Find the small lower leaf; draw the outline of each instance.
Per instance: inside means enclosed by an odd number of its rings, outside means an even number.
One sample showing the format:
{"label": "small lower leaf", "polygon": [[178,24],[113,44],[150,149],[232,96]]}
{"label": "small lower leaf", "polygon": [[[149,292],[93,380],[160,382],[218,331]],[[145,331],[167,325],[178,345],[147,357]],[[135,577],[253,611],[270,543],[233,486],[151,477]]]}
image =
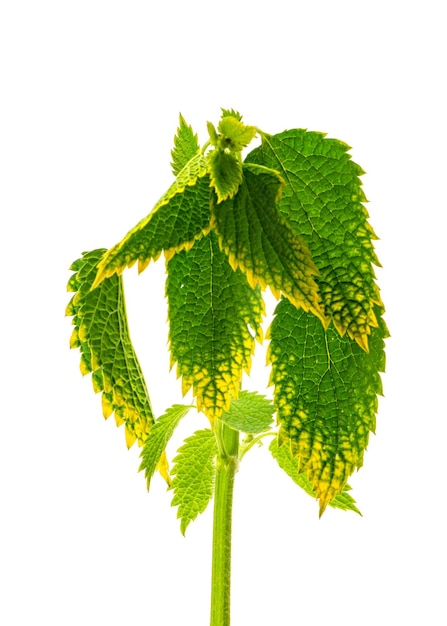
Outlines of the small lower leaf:
{"label": "small lower leaf", "polygon": [[185,405],[176,405],[171,407],[159,418],[155,422],[148,438],[141,453],[142,462],[139,469],[144,470],[148,489],[149,490],[151,479],[156,469],[159,469],[165,479],[167,479],[166,465],[164,462],[163,454],[169,441],[180,421],[188,412],[193,407]]}
{"label": "small lower leaf", "polygon": [[273,415],[275,410],[272,402],[265,397],[255,392],[241,391],[237,400],[233,399],[229,410],[223,413],[221,417],[222,421],[232,428],[239,431],[249,434],[257,434],[268,430],[272,423]]}
{"label": "small lower leaf", "polygon": [[192,436],[186,439],[184,445],[178,450],[178,454],[175,458],[171,474],[174,476],[172,484],[174,495],[171,505],[178,506],[177,517],[181,519],[181,531],[184,536],[188,524],[195,519],[199,513],[203,513],[212,497],[215,477],[215,459],[217,451],[217,443],[214,433],[209,429],[204,429],[195,432]]}

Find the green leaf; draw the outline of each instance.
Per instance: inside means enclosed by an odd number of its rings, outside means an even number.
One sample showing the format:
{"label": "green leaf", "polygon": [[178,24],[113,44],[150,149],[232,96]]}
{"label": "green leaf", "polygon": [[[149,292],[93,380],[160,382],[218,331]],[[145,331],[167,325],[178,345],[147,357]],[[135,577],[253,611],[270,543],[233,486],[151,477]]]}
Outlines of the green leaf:
{"label": "green leaf", "polygon": [[182,405],[175,404],[171,407],[161,416],[156,420],[146,441],[141,453],[142,462],[139,469],[144,470],[148,489],[149,490],[152,477],[156,470],[165,451],[166,447],[181,419],[188,413],[192,406]]}
{"label": "green leaf", "polygon": [[215,127],[212,123],[208,121],[207,124],[207,129],[209,134],[210,140],[210,142],[213,146],[217,146],[218,142],[218,135],[217,131]]}
{"label": "green leaf", "polygon": [[233,109],[227,109],[221,108],[222,114],[222,118],[227,117],[233,117],[240,121],[242,121],[242,115],[238,112]]}
{"label": "green leaf", "polygon": [[127,267],[131,267],[138,259],[138,268],[140,272],[144,270],[151,260],[156,260],[163,251],[168,258],[178,250],[190,248],[196,240],[209,230],[211,217],[209,205],[210,201],[209,178],[206,174],[207,170],[207,162],[204,156],[198,153],[182,169],[173,185],[155,206],[151,213],[137,224],[122,240],[107,252],[98,267],[98,273],[93,286],[97,286],[103,279],[116,273],[120,274]]}
{"label": "green leaf", "polygon": [[329,503],[328,505],[334,508],[348,511],[352,511],[362,516],[361,512],[356,505],[355,499],[348,493],[351,489],[351,488],[347,483],[344,488],[343,492],[334,497]]}
{"label": "green leaf", "polygon": [[379,264],[371,241],[376,238],[367,221],[368,214],[363,204],[365,199],[360,180],[363,170],[351,160],[346,143],[337,140],[325,138],[324,134],[295,128],[276,135],[262,135],[262,145],[251,152],[245,160],[277,169],[286,182],[279,207],[281,212],[307,242],[319,272],[317,280],[327,316],[332,318],[335,326],[342,336],[346,331],[364,350],[368,350],[368,338],[372,331],[379,323],[375,313],[375,305],[382,305],[372,266]]}
{"label": "green leaf", "polygon": [[219,123],[217,132],[213,124],[207,123],[211,142],[216,148],[208,154],[208,160],[210,183],[216,194],[218,203],[235,196],[243,179],[241,150],[248,145],[257,133],[256,127],[243,125],[240,114],[232,111],[222,110],[222,118]]}
{"label": "green leaf", "polygon": [[253,126],[248,126],[242,123],[241,119],[236,116],[223,114],[218,126],[218,131],[222,136],[220,146],[221,148],[239,152],[250,143],[257,133],[257,128]]}
{"label": "green leaf", "polygon": [[224,412],[221,417],[222,421],[232,428],[239,431],[249,434],[257,434],[268,430],[272,424],[273,414],[275,410],[273,403],[265,397],[255,392],[241,391],[237,400],[233,399],[229,410]]}
{"label": "green leaf", "polygon": [[180,113],[179,120],[179,126],[174,141],[174,148],[171,153],[172,159],[172,167],[174,175],[177,176],[190,160],[194,158],[199,151],[198,137],[188,125],[182,115]]}
{"label": "green leaf", "polygon": [[[278,440],[274,438],[269,447],[271,453],[280,466],[290,478],[310,496],[316,499],[316,494],[310,481],[305,473],[299,471],[299,458],[293,456],[289,445],[285,444],[278,447]],[[351,510],[361,515],[354,499],[347,491],[351,489],[347,483],[343,488],[343,492],[334,497],[328,504],[330,507],[345,510]]]}
{"label": "green leaf", "polygon": [[68,305],[66,314],[73,317],[74,329],[70,343],[71,347],[79,347],[81,354],[81,370],[83,374],[92,373],[92,380],[95,392],[102,392],[102,402],[104,417],[108,418],[114,411],[117,425],[125,424],[126,443],[130,447],[137,438],[141,445],[147,437],[154,420],[144,378],[136,355],[131,342],[128,329],[122,280],[117,276],[113,276],[103,281],[98,288],[91,290],[98,264],[105,253],[104,248],[85,253],[82,258],[75,262],[70,268],[75,272],[68,283],[68,290],[76,292]]}
{"label": "green leaf", "polygon": [[263,288],[269,286],[276,298],[282,293],[297,306],[311,311],[325,322],[315,277],[317,271],[308,248],[303,239],[295,232],[281,215],[277,207],[277,201],[281,193],[282,181],[278,174],[263,167],[245,165],[243,182],[234,198],[213,206],[214,229],[218,235],[220,245],[228,256],[231,266],[235,269],[239,268],[245,273],[250,284],[254,287],[259,284]]}
{"label": "green leaf", "polygon": [[280,428],[279,437],[280,444],[289,442],[294,456],[299,457],[300,471],[306,473],[320,501],[320,513],[337,494],[342,492],[348,478],[356,468],[361,467],[370,432],[375,430],[375,416],[378,405],[377,395],[383,393],[379,372],[384,371],[385,364],[383,339],[387,336],[387,329],[380,316],[381,312],[378,307],[375,312],[380,325],[371,332],[369,353],[364,352],[357,343],[346,335],[342,337],[331,325],[326,331],[315,317],[293,307],[286,299],[278,304],[270,331],[269,359],[272,365],[271,380],[275,387],[274,396]]}
{"label": "green leaf", "polygon": [[216,193],[218,202],[231,198],[235,195],[243,179],[242,172],[242,164],[238,156],[232,153],[227,153],[222,150],[216,149],[208,154],[208,159],[210,179],[210,184]]}
{"label": "green leaf", "polygon": [[186,439],[184,444],[179,450],[174,460],[172,471],[173,478],[172,487],[174,494],[172,505],[178,507],[177,517],[181,519],[181,531],[184,536],[187,527],[191,521],[195,520],[198,514],[203,513],[212,497],[215,475],[215,459],[217,451],[217,445],[214,433],[209,429],[204,429],[196,432],[190,437]]}
{"label": "green leaf", "polygon": [[263,303],[260,290],[251,288],[242,272],[232,270],[225,255],[219,248],[215,235],[211,233],[197,241],[191,250],[178,253],[168,262],[166,290],[168,301],[169,334],[171,355],[171,366],[177,362],[177,372],[182,378],[182,385],[184,394],[192,387],[197,403],[198,410],[203,410],[212,422],[230,407],[230,400],[238,396],[243,371],[249,372],[256,339],[261,340],[262,336],[261,322],[263,313]]}

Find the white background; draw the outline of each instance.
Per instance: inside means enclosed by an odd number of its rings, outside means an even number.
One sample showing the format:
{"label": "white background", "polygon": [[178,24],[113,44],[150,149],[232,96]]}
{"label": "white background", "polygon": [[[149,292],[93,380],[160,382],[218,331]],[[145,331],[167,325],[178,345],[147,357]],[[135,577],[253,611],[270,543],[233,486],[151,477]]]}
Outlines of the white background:
{"label": "white background", "polygon": [[[384,268],[378,272],[392,337],[387,344],[388,366],[378,418],[362,470],[350,480],[364,517],[329,509],[319,522],[316,505],[278,469],[265,448],[248,454],[237,477],[234,517],[233,626],[285,624],[300,625],[446,624],[445,495],[446,491],[445,186],[445,25],[441,2],[285,1],[131,1],[3,1],[0,12],[1,290],[0,581],[0,622],[6,626],[185,624],[195,626],[208,624],[211,524],[211,509],[192,524],[183,538],[163,483],[157,477],[148,496],[136,449],[126,450],[123,431],[101,417],[100,400],[78,369],[79,353],[67,350],[71,323],[64,316],[69,265],[84,250],[114,245],[149,210],[171,182],[170,153],[180,111],[205,141],[207,120],[218,121],[221,107],[240,109],[246,122],[273,133],[295,126],[324,131],[351,144],[353,159],[367,171],[364,181],[371,221],[380,238],[376,247]],[[135,269],[126,273],[129,314],[156,414],[181,398],[177,381],[168,372],[161,262],[138,277]],[[206,422],[192,412],[180,428],[176,443]],[[266,378],[261,357],[250,386],[263,392]]]}

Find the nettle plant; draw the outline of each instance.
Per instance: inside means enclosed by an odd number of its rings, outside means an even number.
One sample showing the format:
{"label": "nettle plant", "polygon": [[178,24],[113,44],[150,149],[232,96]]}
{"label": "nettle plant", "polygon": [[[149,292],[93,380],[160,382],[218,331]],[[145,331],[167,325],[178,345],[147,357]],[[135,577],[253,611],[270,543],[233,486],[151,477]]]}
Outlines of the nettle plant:
{"label": "nettle plant", "polygon": [[[320,516],[328,506],[358,512],[346,480],[362,463],[370,432],[375,430],[375,419],[385,362],[383,307],[373,268],[379,264],[371,241],[376,237],[368,223],[360,179],[363,170],[351,160],[346,143],[298,128],[271,135],[243,123],[240,113],[224,109],[217,127],[208,122],[209,139],[201,149],[196,135],[181,116],[172,154],[173,184],[150,212],[115,247],[87,252],[73,264],[68,289],[75,293],[66,311],[75,324],[70,346],[80,348],[82,374],[92,373],[94,390],[101,393],[104,418],[114,413],[117,425],[123,424],[128,447],[136,441],[142,447],[141,462],[148,484],[157,470],[171,488],[182,531],[214,500],[211,626],[226,626],[230,619],[231,514],[234,478],[242,458],[254,446],[270,438],[269,449],[281,468],[308,494],[319,501]],[[170,406],[159,418],[153,414],[146,384],[129,335],[121,273],[137,262],[139,273],[163,253],[165,258],[171,367],[176,365],[184,395],[191,389],[195,404]],[[279,301],[266,336],[273,400],[241,389],[243,372],[249,373],[256,341],[263,342],[264,290],[268,287]],[[193,408],[207,416],[210,428],[198,430],[184,441],[170,469],[165,449],[181,419]],[[242,159],[242,152],[256,136],[261,143]]]}

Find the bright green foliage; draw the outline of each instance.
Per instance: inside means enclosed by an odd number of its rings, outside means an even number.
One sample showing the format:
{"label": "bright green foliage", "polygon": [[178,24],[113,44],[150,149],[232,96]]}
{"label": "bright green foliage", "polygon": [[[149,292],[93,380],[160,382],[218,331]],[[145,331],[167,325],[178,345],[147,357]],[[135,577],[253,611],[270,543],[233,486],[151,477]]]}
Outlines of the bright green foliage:
{"label": "bright green foliage", "polygon": [[217,445],[214,433],[209,429],[204,429],[196,432],[190,437],[186,439],[184,445],[179,448],[178,453],[174,460],[174,465],[171,473],[173,477],[172,487],[174,494],[172,505],[178,507],[177,517],[181,519],[181,531],[184,535],[188,524],[195,519],[199,513],[203,513],[212,497],[215,473],[215,458],[217,451]]}
{"label": "bright green foliage", "polygon": [[169,306],[171,364],[177,363],[177,371],[182,377],[183,392],[193,388],[198,410],[203,410],[212,422],[228,409],[232,397],[237,397],[243,371],[249,372],[256,338],[262,339],[261,323],[263,311],[263,303],[259,289],[252,289],[241,272],[232,270],[224,253],[219,249],[214,232],[197,242],[191,250],[178,253],[168,262],[166,292]]}
{"label": "bright green foliage", "polygon": [[262,135],[262,145],[250,153],[246,160],[279,170],[286,183],[279,206],[280,211],[294,228],[305,238],[319,271],[318,284],[326,315],[332,318],[338,331],[355,339],[364,350],[368,349],[368,336],[379,323],[375,314],[375,305],[381,305],[381,298],[376,284],[372,264],[379,265],[371,243],[375,236],[367,221],[368,214],[363,204],[365,198],[359,178],[364,171],[350,159],[347,144],[333,139],[326,139],[324,134],[297,129],[286,131],[277,135]]}
{"label": "bright green foliage", "polygon": [[106,250],[100,249],[84,254],[82,258],[75,262],[70,268],[75,272],[68,283],[68,290],[76,292],[67,307],[66,314],[73,317],[74,329],[70,343],[70,347],[79,347],[81,354],[81,372],[84,374],[92,372],[92,379],[95,392],[102,392],[103,415],[106,419],[114,412],[117,425],[125,424],[125,436],[129,448],[137,438],[141,445],[147,438],[153,418],[149,397],[139,363],[131,343],[127,323],[122,282],[120,277],[113,276],[103,281],[97,289],[91,290],[99,262]]}
{"label": "bright green foliage", "polygon": [[[312,483],[320,502],[320,515],[331,500],[343,490],[349,475],[363,464],[363,453],[367,445],[370,431],[375,430],[375,414],[377,410],[377,395],[382,393],[381,379],[378,372],[384,370],[384,339],[387,330],[382,322],[378,328],[372,328],[369,352],[363,351],[357,343],[346,335],[341,336],[331,325],[326,331],[315,317],[294,307],[285,299],[278,305],[270,331],[269,359],[272,365],[271,379],[275,389],[275,402],[281,427],[279,436],[280,442],[288,442],[294,455],[300,458],[300,472],[305,472]],[[376,310],[376,315],[380,321],[380,311]]]}
{"label": "bright green foliage", "polygon": [[245,273],[252,287],[259,284],[264,288],[268,285],[276,297],[282,292],[296,305],[311,311],[324,321],[317,284],[314,279],[317,271],[305,242],[289,225],[282,217],[277,208],[277,201],[280,197],[282,182],[275,172],[248,166],[244,168],[244,181],[234,198],[217,205],[212,209],[220,244],[227,254],[233,269],[239,268]]}
{"label": "bright green foliage", "polygon": [[247,434],[257,434],[269,430],[272,424],[273,416],[275,409],[272,403],[263,396],[255,392],[242,391],[237,400],[233,399],[230,407],[228,411],[223,413],[221,417],[222,421],[232,428]]}
{"label": "bright green foliage", "polygon": [[219,137],[218,147],[224,151],[239,152],[244,148],[248,146],[257,133],[256,127],[245,125],[238,113],[234,114],[232,112],[224,111],[221,119],[218,125]]}
{"label": "bright green foliage", "polygon": [[[149,214],[109,251],[93,251],[74,264],[69,289],[77,292],[67,311],[74,316],[75,329],[71,344],[81,348],[83,373],[92,371],[95,390],[103,392],[104,414],[114,411],[118,422],[125,422],[128,445],[137,437],[144,446],[141,466],[149,483],[157,467],[169,483],[165,448],[178,423],[190,407],[174,406],[154,423],[144,380],[129,339],[120,273],[138,261],[139,272],[163,253],[166,258],[170,359],[182,381],[183,393],[192,390],[196,408],[209,418],[212,431],[200,431],[187,440],[176,459],[173,485],[183,533],[190,521],[203,511],[213,492],[215,445],[221,431],[230,434],[235,446],[234,464],[271,428],[272,412],[276,410],[279,432],[271,452],[285,472],[320,503],[320,515],[327,505],[357,511],[346,482],[355,469],[361,467],[370,432],[374,432],[377,397],[381,392],[380,374],[385,367],[383,307],[372,266],[379,264],[372,246],[375,235],[368,223],[360,177],[364,171],[352,161],[345,143],[297,128],[271,136],[243,123],[239,112],[224,109],[217,127],[208,122],[209,141],[201,149],[192,129],[181,116],[171,155],[174,182]],[[263,290],[268,287],[279,301],[270,330],[269,360],[274,401],[241,390],[243,372],[249,373],[256,339],[262,342]],[[242,151],[257,134],[262,143],[242,160]],[[239,448],[238,432],[248,433],[247,443]]]}
{"label": "bright green foliage", "polygon": [[93,286],[97,286],[104,278],[123,271],[126,267],[130,267],[138,260],[138,268],[141,273],[151,260],[156,260],[163,250],[168,258],[177,250],[191,247],[196,239],[209,229],[211,215],[209,207],[209,181],[203,156],[199,154],[190,161],[181,172],[176,181],[157,204],[151,213],[134,227],[123,240],[108,251],[98,267],[98,274]]}
{"label": "bright green foliage", "polygon": [[179,126],[177,133],[174,139],[174,148],[171,153],[172,158],[173,160],[171,165],[174,175],[178,176],[181,171],[187,164],[199,151],[198,138],[190,126],[188,126],[182,115],[180,115]]}
{"label": "bright green foliage", "polygon": [[208,163],[209,161],[211,186],[215,190],[218,203],[234,196],[237,192],[243,180],[242,165],[239,155],[221,150],[216,149],[210,153]]}
{"label": "bright green foliage", "polygon": [[[274,439],[271,443],[269,448],[272,455],[276,460],[281,469],[285,471],[287,475],[311,497],[315,498],[316,494],[306,474],[300,471],[299,457],[293,455],[291,451],[290,445],[285,444],[278,447],[278,440]],[[352,489],[346,484],[341,492],[328,502],[329,507],[345,510],[351,510],[359,514],[361,514],[355,504],[355,499],[347,492]]]}
{"label": "bright green foliage", "polygon": [[243,180],[242,162],[241,153],[242,149],[248,145],[257,133],[256,127],[243,125],[240,115],[232,111],[223,111],[223,115],[216,131],[213,125],[208,122],[208,128],[211,142],[215,148],[208,154],[208,159],[211,181],[211,187],[215,190],[218,203],[230,198],[236,194]]}
{"label": "bright green foliage", "polygon": [[159,465],[167,445],[180,421],[189,411],[193,407],[185,405],[173,405],[161,416],[156,420],[151,430],[151,434],[145,444],[141,456],[142,460],[139,471],[144,470],[147,483],[147,487],[149,490],[152,477]]}

